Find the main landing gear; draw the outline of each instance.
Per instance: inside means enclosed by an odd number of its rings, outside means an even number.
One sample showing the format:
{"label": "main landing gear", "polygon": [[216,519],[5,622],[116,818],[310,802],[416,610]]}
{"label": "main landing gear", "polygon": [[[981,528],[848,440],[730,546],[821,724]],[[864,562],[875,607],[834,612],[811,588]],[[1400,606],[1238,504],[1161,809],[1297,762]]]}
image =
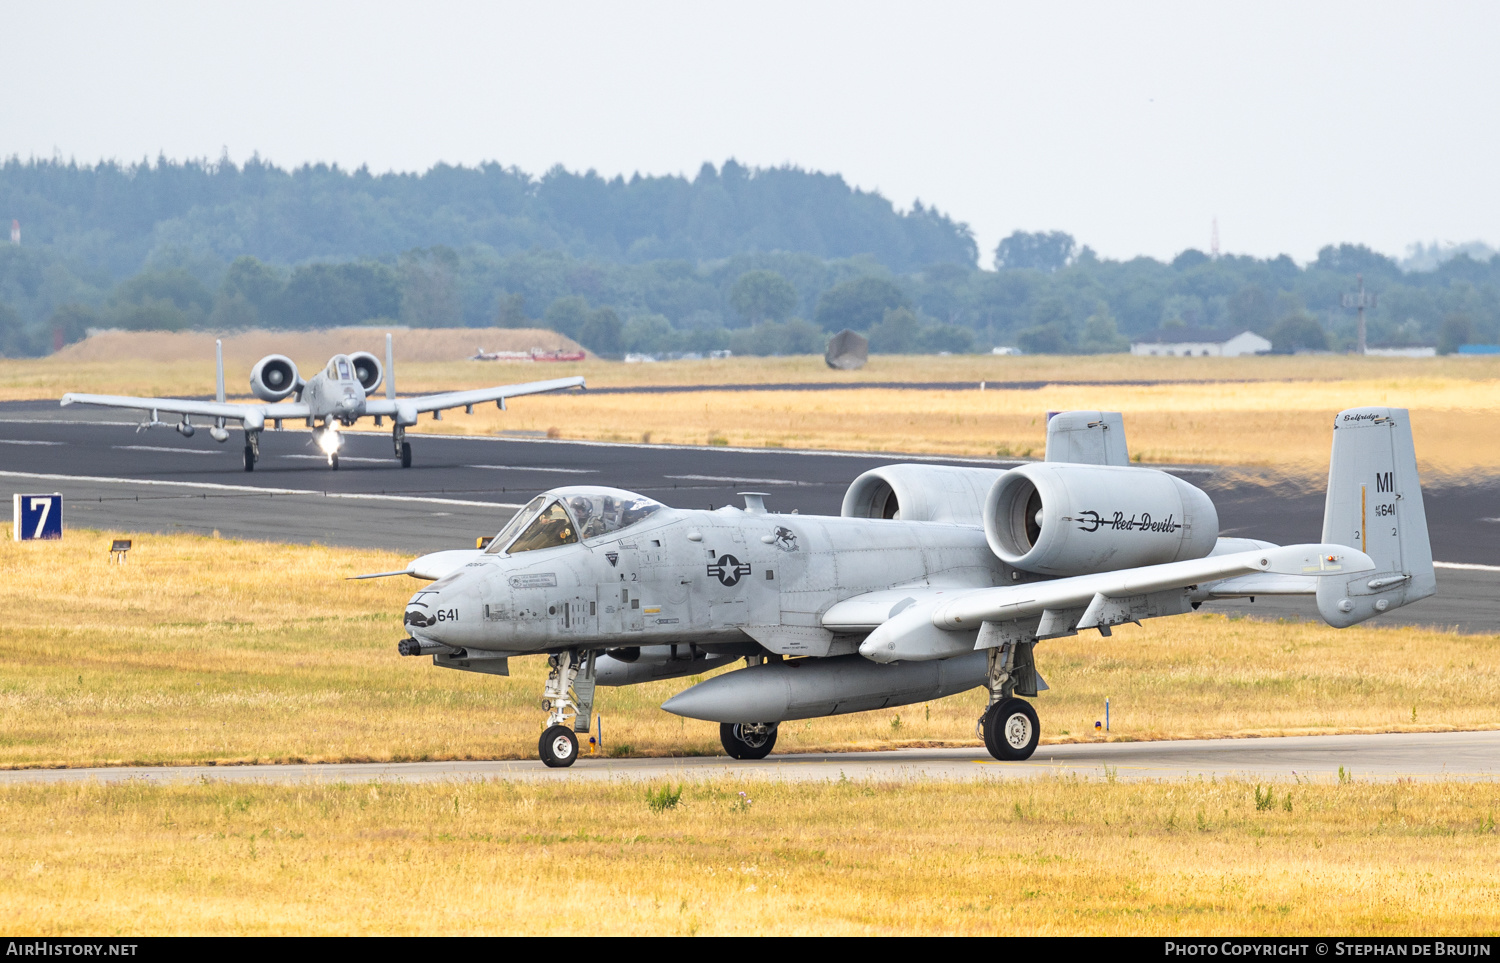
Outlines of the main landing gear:
{"label": "main landing gear", "polygon": [[721,742],[727,754],[732,758],[739,760],[757,760],[765,758],[773,749],[777,739],[778,727],[776,723],[721,723],[720,728]]}
{"label": "main landing gear", "polygon": [[393,425],[393,444],[396,457],[400,459],[402,468],[410,468],[412,460],[412,452],[411,445],[404,440],[405,428],[398,423]]}
{"label": "main landing gear", "polygon": [[1033,641],[1013,641],[988,649],[988,671],[987,682],[990,693],[989,705],[979,719],[978,726],[987,750],[995,759],[1003,761],[1024,761],[1032,756],[1039,742],[1040,728],[1037,714],[1029,702],[1015,697],[1017,693],[1034,697],[1037,693],[1037,678],[1032,657]]}
{"label": "main landing gear", "polygon": [[259,432],[246,431],[246,442],[244,448],[244,471],[249,472],[253,471],[256,463],[259,459]]}
{"label": "main landing gear", "polygon": [[[539,757],[548,768],[564,768],[572,765],[578,758],[578,741],[574,732],[589,733],[595,690],[595,651],[572,651],[552,654],[548,661],[550,669],[542,700],[542,708],[548,711],[547,725],[539,740]],[[574,715],[574,726],[565,725],[568,714]]]}
{"label": "main landing gear", "polygon": [[986,748],[995,759],[1005,761],[1023,761],[1033,754],[1038,744],[1039,736],[1039,723],[1037,714],[1031,704],[1019,698],[1008,698],[991,705],[980,719]]}

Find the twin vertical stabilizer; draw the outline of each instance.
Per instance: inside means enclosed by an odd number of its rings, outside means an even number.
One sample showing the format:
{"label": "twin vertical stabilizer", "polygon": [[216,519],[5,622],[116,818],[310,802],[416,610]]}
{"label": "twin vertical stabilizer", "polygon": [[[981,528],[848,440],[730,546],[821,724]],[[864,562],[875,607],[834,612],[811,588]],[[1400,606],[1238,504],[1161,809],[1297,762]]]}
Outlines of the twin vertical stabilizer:
{"label": "twin vertical stabilizer", "polygon": [[1396,408],[1370,407],[1340,411],[1335,420],[1322,542],[1352,546],[1369,555],[1377,563],[1377,571],[1349,579],[1326,577],[1318,580],[1317,601],[1321,617],[1332,626],[1345,627],[1434,594],[1436,582],[1408,411]]}
{"label": "twin vertical stabilizer", "polygon": [[1130,462],[1125,436],[1122,414],[1118,412],[1084,411],[1065,411],[1051,416],[1047,424],[1046,461],[1115,466],[1128,466]]}

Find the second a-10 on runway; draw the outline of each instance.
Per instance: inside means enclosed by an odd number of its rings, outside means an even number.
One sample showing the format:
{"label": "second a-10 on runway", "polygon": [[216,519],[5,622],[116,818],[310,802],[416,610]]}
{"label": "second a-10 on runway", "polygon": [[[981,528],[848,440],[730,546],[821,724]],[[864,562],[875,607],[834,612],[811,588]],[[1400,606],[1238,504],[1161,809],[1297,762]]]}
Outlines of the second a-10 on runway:
{"label": "second a-10 on runway", "polygon": [[403,572],[436,581],[415,593],[406,607],[402,655],[431,655],[436,666],[506,675],[509,657],[544,653],[552,666],[543,699],[550,716],[538,750],[548,766],[569,766],[577,757],[576,731],[587,732],[597,685],[623,685],[694,674],[744,658],[748,666],[698,683],[664,703],[667,712],[720,723],[723,746],[736,759],[769,754],[781,721],[905,705],[984,686],[990,697],[979,723],[987,748],[998,760],[1025,760],[1039,743],[1039,718],[1027,698],[1047,688],[1033,658],[1038,641],[1191,611],[1208,598],[1312,593],[1326,622],[1341,628],[1433,594],[1435,581],[1409,422],[1405,409],[1362,408],[1336,416],[1322,543],[1281,546],[1251,539],[1218,537],[1218,513],[1208,495],[1172,474],[1130,465],[1119,413],[1065,412],[1048,423],[1047,461],[1007,470],[899,464],[864,473],[850,486],[838,518],[770,513],[758,494],[747,494],[744,509],[680,510],[616,488],[559,488],[534,499],[482,550],[424,555]]}
{"label": "second a-10 on runway", "polygon": [[[412,466],[412,445],[405,440],[405,428],[416,425],[420,414],[429,413],[438,420],[444,410],[461,407],[472,415],[475,405],[492,402],[503,409],[508,398],[585,386],[582,376],[401,398],[395,395],[392,337],[386,334],[386,365],[368,352],[334,355],[325,367],[304,380],[292,360],[282,355],[267,355],[253,366],[249,380],[250,389],[264,404],[229,403],[226,397],[222,342],[216,342],[216,397],[214,401],[66,393],[60,405],[80,404],[147,411],[151,416],[136,430],[166,423],[157,420],[162,412],[182,416],[175,429],[185,437],[191,437],[197,429],[190,419],[195,416],[212,421],[209,436],[221,444],[229,439],[228,421],[238,421],[244,430],[243,470],[252,472],[259,459],[259,437],[269,419],[279,430],[285,420],[303,419],[331,469],[338,469],[343,438],[338,426],[351,427],[362,417],[371,416],[378,428],[386,416],[392,419],[393,452],[403,468]],[[383,382],[386,388],[384,399],[373,396]]]}

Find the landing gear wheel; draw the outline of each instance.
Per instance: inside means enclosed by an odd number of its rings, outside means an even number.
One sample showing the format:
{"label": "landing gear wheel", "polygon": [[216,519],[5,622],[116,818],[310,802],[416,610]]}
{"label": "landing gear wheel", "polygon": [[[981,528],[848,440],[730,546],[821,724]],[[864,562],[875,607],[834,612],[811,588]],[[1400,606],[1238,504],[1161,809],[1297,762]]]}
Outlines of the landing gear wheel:
{"label": "landing gear wheel", "polygon": [[764,724],[744,724],[722,723],[720,729],[721,742],[727,754],[734,759],[747,760],[756,760],[765,758],[773,750],[777,737],[777,727],[776,723]]}
{"label": "landing gear wheel", "polygon": [[409,443],[404,442],[401,444],[400,459],[402,468],[410,468],[412,460],[412,449]]}
{"label": "landing gear wheel", "polygon": [[333,470],[338,470],[339,466],[339,459],[337,454],[330,454],[328,457],[329,467]]}
{"label": "landing gear wheel", "polygon": [[578,740],[572,729],[565,726],[557,725],[545,729],[539,741],[539,755],[544,764],[550,768],[563,768],[571,766],[578,758]]}
{"label": "landing gear wheel", "polygon": [[1022,761],[1031,757],[1038,744],[1040,731],[1038,717],[1031,704],[1022,699],[1010,698],[991,706],[981,718],[985,744],[992,757],[1002,761]]}
{"label": "landing gear wheel", "polygon": [[244,446],[244,470],[251,473],[254,469],[256,459],[254,449],[249,443]]}

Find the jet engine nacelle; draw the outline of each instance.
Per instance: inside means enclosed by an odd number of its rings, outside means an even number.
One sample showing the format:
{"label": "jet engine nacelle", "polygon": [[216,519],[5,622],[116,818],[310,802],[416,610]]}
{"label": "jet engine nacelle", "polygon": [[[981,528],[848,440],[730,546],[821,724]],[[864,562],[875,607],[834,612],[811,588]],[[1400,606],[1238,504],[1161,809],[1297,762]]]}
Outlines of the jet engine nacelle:
{"label": "jet engine nacelle", "polygon": [[277,402],[301,388],[304,383],[300,378],[295,364],[287,357],[280,355],[269,355],[257,362],[250,373],[250,386],[254,394],[264,402]]}
{"label": "jet engine nacelle", "polygon": [[895,464],[865,472],[852,483],[844,498],[841,513],[845,517],[898,519],[906,521],[926,521],[981,525],[986,495],[999,478],[1005,474],[1004,470],[909,464]]}
{"label": "jet engine nacelle", "polygon": [[356,352],[348,356],[353,367],[355,376],[367,394],[376,390],[383,381],[383,368],[377,357],[369,352]]}
{"label": "jet engine nacelle", "polygon": [[1040,462],[1005,472],[989,491],[983,513],[987,542],[1001,560],[1024,571],[1057,576],[1080,575],[1205,557],[1214,549],[1218,534],[1218,515],[1206,493],[1174,476],[1154,469]]}

